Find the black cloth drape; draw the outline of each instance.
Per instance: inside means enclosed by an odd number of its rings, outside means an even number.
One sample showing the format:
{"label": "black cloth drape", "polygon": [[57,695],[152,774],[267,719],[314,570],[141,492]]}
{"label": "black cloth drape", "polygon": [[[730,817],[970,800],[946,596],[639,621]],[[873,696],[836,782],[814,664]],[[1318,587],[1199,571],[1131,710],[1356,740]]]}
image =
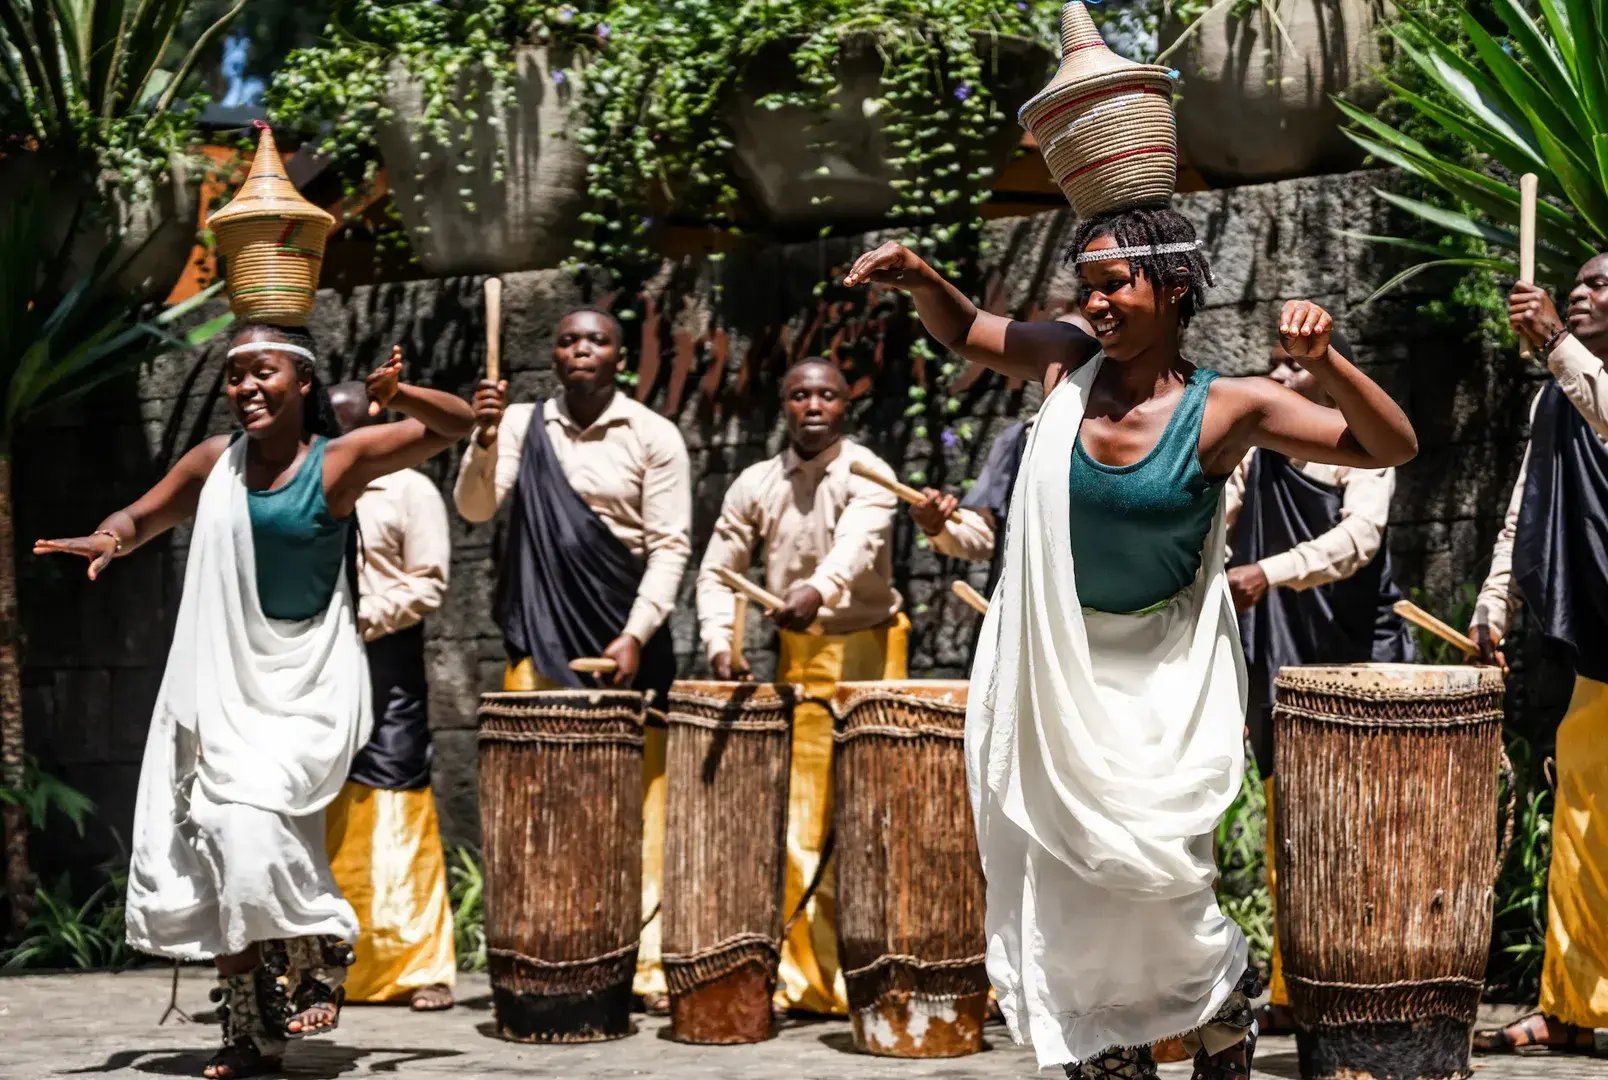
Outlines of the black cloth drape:
{"label": "black cloth drape", "polygon": [[[573,489],[553,452],[543,421],[543,402],[537,400],[529,431],[525,440],[493,610],[510,663],[530,657],[537,672],[562,686],[591,686],[567,666],[572,659],[600,655],[604,647],[623,631],[645,568]],[[654,692],[661,707],[675,674],[675,657],[667,623],[643,644],[641,665],[633,687]]]}
{"label": "black cloth drape", "polygon": [[370,742],[355,756],[348,779],[373,787],[391,790],[415,790],[429,787],[433,749],[428,720],[428,694],[424,657],[424,626],[416,625],[366,644],[371,681],[374,722]]}
{"label": "black cloth drape", "polygon": [[[1304,664],[1407,661],[1415,654],[1404,622],[1390,609],[1401,596],[1392,579],[1388,547],[1383,536],[1377,556],[1348,579],[1304,590],[1271,589],[1260,604],[1239,616],[1240,630],[1252,689],[1247,719],[1258,765],[1265,777],[1272,771],[1272,682],[1281,667]],[[1230,541],[1233,565],[1248,565],[1313,539],[1339,523],[1344,491],[1306,476],[1283,455],[1256,449],[1249,467],[1245,493]]]}
{"label": "black cloth drape", "polygon": [[1568,650],[1577,675],[1608,683],[1608,448],[1555,382],[1549,382],[1538,401],[1532,428],[1527,471],[1515,541],[1513,569],[1515,583],[1537,619],[1543,636]]}
{"label": "black cloth drape", "polygon": [[995,530],[994,549],[985,594],[990,597],[1000,576],[1005,548],[1006,524],[1012,494],[1025,452],[1028,435],[1028,421],[1018,421],[1003,429],[993,442],[983,469],[961,501],[961,506],[976,510],[986,509],[992,513]]}

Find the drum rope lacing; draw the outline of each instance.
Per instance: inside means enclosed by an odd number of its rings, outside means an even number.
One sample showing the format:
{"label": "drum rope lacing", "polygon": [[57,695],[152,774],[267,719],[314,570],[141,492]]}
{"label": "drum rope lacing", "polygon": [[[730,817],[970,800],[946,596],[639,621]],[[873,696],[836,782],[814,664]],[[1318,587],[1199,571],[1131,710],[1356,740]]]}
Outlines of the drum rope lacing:
{"label": "drum rope lacing", "polygon": [[835,741],[843,742],[862,736],[879,736],[895,738],[911,739],[930,737],[956,741],[964,741],[964,732],[957,729],[917,723],[908,725],[864,724],[833,733]]}
{"label": "drum rope lacing", "polygon": [[721,979],[746,964],[761,962],[772,979],[780,952],[778,943],[767,935],[745,932],[727,938],[716,944],[691,953],[679,954],[663,953],[661,959],[669,987],[673,993],[684,994]]}
{"label": "drum rope lacing", "polygon": [[544,971],[556,971],[575,970],[593,966],[600,966],[626,958],[638,949],[639,942],[634,940],[626,945],[589,958],[560,961],[546,960],[511,949],[488,947],[487,952],[489,956],[516,961]]}
{"label": "drum rope lacing", "polygon": [[957,970],[986,963],[986,954],[978,954],[969,957],[940,960],[927,960],[908,954],[884,954],[869,964],[853,969],[844,969],[842,973],[845,979],[858,979],[890,965],[899,964],[915,967],[925,970]]}
{"label": "drum rope lacing", "polygon": [[1442,731],[1501,723],[1504,713],[1500,710],[1436,718],[1431,716],[1415,717],[1394,717],[1382,716],[1361,718],[1335,715],[1281,702],[1275,705],[1275,717],[1282,715],[1333,726],[1359,728],[1397,730],[1421,730]]}

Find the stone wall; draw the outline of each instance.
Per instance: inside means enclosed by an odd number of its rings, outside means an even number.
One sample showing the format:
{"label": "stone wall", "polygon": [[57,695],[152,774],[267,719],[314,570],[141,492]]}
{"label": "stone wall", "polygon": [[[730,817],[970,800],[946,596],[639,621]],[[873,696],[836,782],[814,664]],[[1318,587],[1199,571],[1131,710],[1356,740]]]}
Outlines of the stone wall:
{"label": "stone wall", "polygon": [[[642,298],[588,297],[562,272],[531,272],[505,278],[502,356],[516,401],[551,390],[550,333],[560,313],[585,300],[627,309],[635,394],[678,422],[691,449],[696,486],[695,549],[699,551],[734,474],[781,448],[777,379],[791,358],[826,353],[843,363],[858,393],[855,432],[914,482],[960,484],[979,468],[993,432],[1036,406],[1037,390],[910,351],[917,329],[903,298],[825,286],[873,238],[859,237],[759,249],[667,265]],[[1539,375],[1506,350],[1486,356],[1417,312],[1434,280],[1367,306],[1367,295],[1392,270],[1375,251],[1331,231],[1387,232],[1384,208],[1372,192],[1390,173],[1360,173],[1191,195],[1178,200],[1202,231],[1219,281],[1186,339],[1191,358],[1235,375],[1263,371],[1274,317],[1283,300],[1305,296],[1327,305],[1355,344],[1362,364],[1406,406],[1420,432],[1421,456],[1400,475],[1389,542],[1404,586],[1422,585],[1444,602],[1461,582],[1478,582],[1520,459],[1526,406]],[[76,562],[24,559],[23,602],[27,629],[26,720],[33,748],[48,767],[102,802],[98,831],[82,844],[43,846],[43,868],[93,863],[126,842],[140,754],[179,593],[187,533],[182,530],[123,561],[91,587]],[[19,537],[81,533],[141,492],[198,439],[229,425],[221,401],[222,347],[170,356],[87,404],[37,426],[18,448]],[[473,841],[479,832],[474,785],[474,706],[478,691],[499,686],[502,654],[488,611],[501,525],[473,526],[454,520],[453,585],[445,609],[428,625],[437,792],[449,840]],[[478,279],[419,281],[322,294],[314,326],[334,379],[358,376],[400,341],[416,380],[465,392],[482,371],[485,329]],[[1072,223],[1065,212],[991,222],[984,262],[989,307],[1033,318],[1060,312],[1075,294],[1073,276],[1060,260]],[[950,578],[964,572],[981,586],[985,568],[948,566],[919,543],[903,517],[897,537],[898,582],[915,621],[911,675],[963,675],[974,617],[946,591]],[[1549,731],[1566,679],[1515,679],[1512,718],[1525,731]],[[672,624],[684,672],[700,672],[690,573]],[[762,675],[774,666],[773,637],[756,618],[746,646]],[[449,493],[456,455],[430,462],[425,470]]]}

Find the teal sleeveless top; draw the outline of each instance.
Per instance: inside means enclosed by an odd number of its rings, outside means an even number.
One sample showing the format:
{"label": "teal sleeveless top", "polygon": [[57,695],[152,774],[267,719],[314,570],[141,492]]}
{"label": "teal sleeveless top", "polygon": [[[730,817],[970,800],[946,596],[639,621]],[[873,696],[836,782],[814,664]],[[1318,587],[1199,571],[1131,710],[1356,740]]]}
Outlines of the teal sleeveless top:
{"label": "teal sleeveless top", "polygon": [[327,439],[316,435],[292,480],[275,489],[247,492],[255,558],[258,594],[264,614],[275,619],[305,620],[325,611],[341,574],[351,519],[335,519],[329,512],[324,491],[323,468]]}
{"label": "teal sleeveless top", "polygon": [[1126,466],[1108,466],[1087,455],[1079,434],[1070,467],[1070,527],[1076,589],[1083,606],[1102,612],[1133,613],[1160,605],[1193,581],[1202,561],[1205,538],[1214,518],[1225,477],[1206,478],[1199,464],[1198,444],[1208,387],[1219,373],[1197,368],[1190,376],[1182,396],[1157,445],[1141,460]]}

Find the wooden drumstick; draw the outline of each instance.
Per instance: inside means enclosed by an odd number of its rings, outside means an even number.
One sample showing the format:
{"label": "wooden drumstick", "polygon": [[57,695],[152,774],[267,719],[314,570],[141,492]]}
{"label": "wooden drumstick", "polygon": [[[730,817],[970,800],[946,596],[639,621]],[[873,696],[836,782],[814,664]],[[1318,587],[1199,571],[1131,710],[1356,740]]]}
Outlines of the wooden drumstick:
{"label": "wooden drumstick", "polygon": [[618,663],[613,659],[606,657],[583,657],[571,660],[568,666],[572,671],[585,674],[614,674],[618,669]]}
{"label": "wooden drumstick", "polygon": [[955,580],[951,586],[951,592],[978,612],[986,615],[989,608],[989,602],[967,582],[963,580]]}
{"label": "wooden drumstick", "polygon": [[762,606],[769,612],[775,613],[785,607],[785,601],[750,581],[745,577],[725,567],[717,567],[714,572],[724,584]]}
{"label": "wooden drumstick", "polygon": [[[502,282],[498,277],[490,277],[483,283],[486,318],[486,358],[485,367],[486,379],[494,384],[500,382],[500,337]],[[486,440],[488,444],[496,437],[497,425],[493,424],[486,428]]]}
{"label": "wooden drumstick", "polygon": [[1478,651],[1476,644],[1468,637],[1406,599],[1396,602],[1393,606],[1394,612],[1408,621],[1433,634],[1442,638],[1468,656],[1475,655]]}
{"label": "wooden drumstick", "polygon": [[[925,501],[925,496],[922,492],[895,479],[888,478],[861,462],[851,462],[849,468],[852,474],[871,481],[891,492],[906,503],[916,504]],[[958,508],[948,516],[948,520],[958,519]]]}
{"label": "wooden drumstick", "polygon": [[745,593],[739,592],[733,597],[734,603],[730,658],[734,671],[745,666],[743,651],[749,598]]}
{"label": "wooden drumstick", "polygon": [[[1519,229],[1520,281],[1533,285],[1535,274],[1535,222],[1538,187],[1538,176],[1532,172],[1521,175],[1519,187],[1521,200]],[[1521,340],[1521,357],[1527,360],[1532,357],[1532,349],[1528,342]]]}

